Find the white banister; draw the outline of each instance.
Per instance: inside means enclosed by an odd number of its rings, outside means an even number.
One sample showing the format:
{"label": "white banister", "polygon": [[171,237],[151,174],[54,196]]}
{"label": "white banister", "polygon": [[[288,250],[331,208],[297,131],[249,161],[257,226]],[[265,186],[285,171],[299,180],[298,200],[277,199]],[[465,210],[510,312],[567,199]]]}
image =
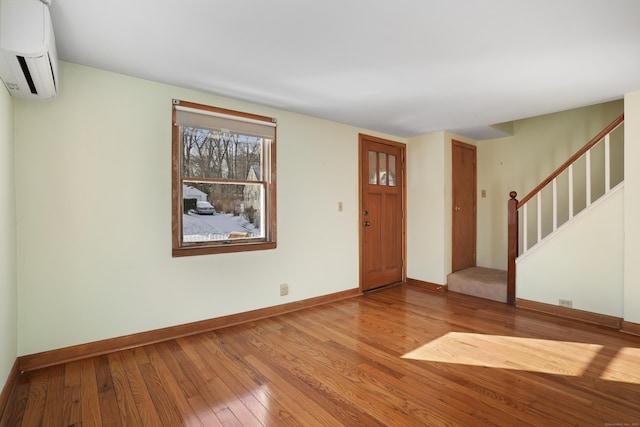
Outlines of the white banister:
{"label": "white banister", "polygon": [[527,251],[528,249],[528,203],[527,203],[522,207],[523,213],[523,253]]}
{"label": "white banister", "polygon": [[569,215],[569,219],[572,219],[574,216],[574,207],[573,186],[574,182],[573,177],[573,165],[568,166],[568,182],[569,180],[568,189]]}
{"label": "white banister", "polygon": [[552,225],[553,231],[557,231],[557,178],[554,178],[552,182],[552,193],[553,200],[552,204],[553,226]]}
{"label": "white banister", "polygon": [[605,155],[605,161],[604,168],[605,172],[604,176],[605,182],[605,193],[609,192],[611,188],[611,178],[610,167],[611,169],[610,160],[610,134],[607,134],[604,139]]}
{"label": "white banister", "polygon": [[541,233],[542,225],[542,191],[540,191],[537,195],[537,239],[536,243],[540,242],[542,239],[542,231]]}
{"label": "white banister", "polygon": [[585,178],[586,180],[585,184],[586,198],[586,207],[589,207],[591,204],[591,150],[586,151],[586,161],[585,174],[586,174]]}

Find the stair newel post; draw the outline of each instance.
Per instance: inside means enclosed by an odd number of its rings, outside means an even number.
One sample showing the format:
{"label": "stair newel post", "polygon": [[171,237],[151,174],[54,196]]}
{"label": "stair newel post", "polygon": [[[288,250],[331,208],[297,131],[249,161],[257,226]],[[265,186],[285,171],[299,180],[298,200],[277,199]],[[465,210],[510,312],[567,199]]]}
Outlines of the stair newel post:
{"label": "stair newel post", "polygon": [[508,202],[508,255],[507,278],[507,303],[510,305],[515,306],[516,302],[515,290],[516,282],[516,260],[518,252],[518,213],[517,204],[518,206],[517,193],[514,191],[510,191],[510,199]]}

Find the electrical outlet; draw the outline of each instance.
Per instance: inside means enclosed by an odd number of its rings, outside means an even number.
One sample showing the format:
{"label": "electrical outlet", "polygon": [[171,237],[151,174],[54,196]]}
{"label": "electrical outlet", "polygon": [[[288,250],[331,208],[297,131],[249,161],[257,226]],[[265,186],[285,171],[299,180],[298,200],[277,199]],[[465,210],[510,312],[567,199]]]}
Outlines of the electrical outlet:
{"label": "electrical outlet", "polygon": [[572,308],[572,301],[570,300],[563,299],[559,299],[559,305],[563,307]]}
{"label": "electrical outlet", "polygon": [[281,284],[280,287],[280,296],[283,296],[288,295],[289,289],[287,284]]}

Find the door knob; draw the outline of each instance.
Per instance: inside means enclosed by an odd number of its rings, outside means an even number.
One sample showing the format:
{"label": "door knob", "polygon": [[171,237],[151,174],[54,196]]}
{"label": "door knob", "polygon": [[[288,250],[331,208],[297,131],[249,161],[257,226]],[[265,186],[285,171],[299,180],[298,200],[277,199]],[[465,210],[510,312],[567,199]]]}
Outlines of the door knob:
{"label": "door knob", "polygon": [[368,221],[364,221],[363,225],[366,227],[370,226],[370,222]]}
{"label": "door knob", "polygon": [[461,209],[459,206],[455,206],[454,209],[457,213],[458,212],[462,210]]}

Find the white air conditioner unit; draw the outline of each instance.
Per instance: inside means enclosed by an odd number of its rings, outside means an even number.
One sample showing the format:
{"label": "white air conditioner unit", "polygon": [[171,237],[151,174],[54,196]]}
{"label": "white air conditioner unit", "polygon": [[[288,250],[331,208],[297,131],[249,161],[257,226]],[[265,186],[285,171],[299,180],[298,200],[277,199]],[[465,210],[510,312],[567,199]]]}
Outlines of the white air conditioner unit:
{"label": "white air conditioner unit", "polygon": [[50,0],[0,0],[0,77],[11,95],[18,98],[33,99],[45,99],[55,97],[58,91],[58,68],[55,41],[49,10]]}

